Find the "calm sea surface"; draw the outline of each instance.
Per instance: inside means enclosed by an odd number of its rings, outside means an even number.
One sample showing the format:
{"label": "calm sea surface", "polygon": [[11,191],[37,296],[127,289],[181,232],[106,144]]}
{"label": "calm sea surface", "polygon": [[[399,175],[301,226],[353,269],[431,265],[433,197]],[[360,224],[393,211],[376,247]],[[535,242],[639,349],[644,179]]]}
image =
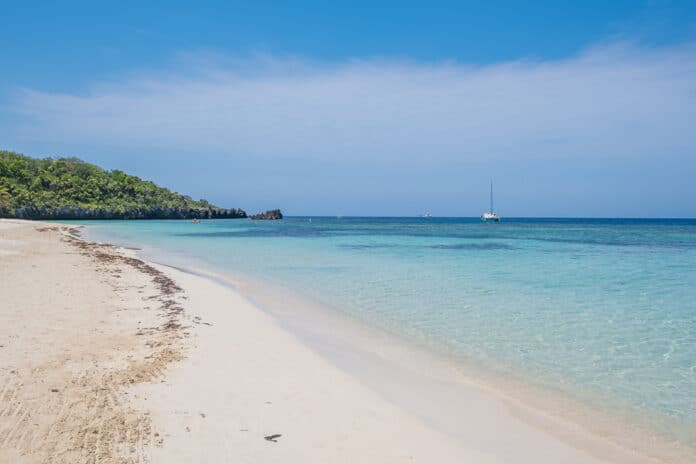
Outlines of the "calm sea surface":
{"label": "calm sea surface", "polygon": [[218,271],[279,282],[372,324],[447,350],[451,354],[494,369],[514,369],[536,382],[582,397],[602,398],[608,406],[615,403],[673,419],[696,431],[696,220],[507,219],[498,224],[486,224],[474,219],[359,218],[314,218],[290,218],[280,221],[214,220],[194,225],[184,221],[117,221],[91,222],[88,237],[146,248],[146,252],[166,255],[177,264],[194,263]]}

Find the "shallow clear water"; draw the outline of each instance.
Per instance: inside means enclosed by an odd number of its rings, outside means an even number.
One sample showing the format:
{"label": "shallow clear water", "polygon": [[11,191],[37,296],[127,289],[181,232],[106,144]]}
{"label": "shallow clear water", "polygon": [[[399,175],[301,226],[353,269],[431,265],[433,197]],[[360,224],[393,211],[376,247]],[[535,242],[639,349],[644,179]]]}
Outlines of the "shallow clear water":
{"label": "shallow clear water", "polygon": [[339,218],[291,218],[280,221],[217,220],[193,225],[184,221],[91,222],[90,237],[159,250],[180,262],[201,262],[215,270],[249,275],[280,282],[375,325],[379,325],[495,369],[515,368],[535,381],[580,396],[602,397],[608,406],[614,401],[675,418],[687,425],[696,427],[696,220],[648,220],[510,219],[498,224],[485,224],[473,219]]}

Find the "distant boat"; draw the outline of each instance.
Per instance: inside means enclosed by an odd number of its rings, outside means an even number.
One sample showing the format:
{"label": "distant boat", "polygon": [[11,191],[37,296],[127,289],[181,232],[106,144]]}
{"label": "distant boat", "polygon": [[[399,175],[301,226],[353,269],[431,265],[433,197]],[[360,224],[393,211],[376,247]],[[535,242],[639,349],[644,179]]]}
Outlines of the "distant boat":
{"label": "distant boat", "polygon": [[424,213],[426,214],[421,215],[422,219],[423,218],[429,219],[433,217],[429,212]]}
{"label": "distant boat", "polygon": [[489,211],[482,214],[480,219],[485,222],[500,222],[500,216],[494,212],[493,203],[493,191],[492,180],[490,186],[490,207]]}
{"label": "distant boat", "polygon": [[200,223],[200,220],[196,218],[194,218],[190,221],[192,224],[196,224]]}

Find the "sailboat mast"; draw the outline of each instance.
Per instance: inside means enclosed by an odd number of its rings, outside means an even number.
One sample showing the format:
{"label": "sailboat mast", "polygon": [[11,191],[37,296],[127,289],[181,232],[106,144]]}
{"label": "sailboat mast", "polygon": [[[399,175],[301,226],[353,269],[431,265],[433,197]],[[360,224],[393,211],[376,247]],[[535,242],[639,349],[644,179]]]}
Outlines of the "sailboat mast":
{"label": "sailboat mast", "polygon": [[493,213],[493,192],[492,181],[491,179],[490,186],[490,213]]}

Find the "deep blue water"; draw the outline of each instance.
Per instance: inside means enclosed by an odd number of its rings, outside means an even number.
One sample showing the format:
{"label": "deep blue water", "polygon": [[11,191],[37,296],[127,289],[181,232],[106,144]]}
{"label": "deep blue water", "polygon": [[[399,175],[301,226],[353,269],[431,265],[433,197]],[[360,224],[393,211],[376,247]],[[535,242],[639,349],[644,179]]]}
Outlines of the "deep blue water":
{"label": "deep blue water", "polygon": [[369,323],[447,349],[450,353],[495,369],[514,368],[538,382],[576,395],[597,394],[611,404],[613,398],[644,411],[657,413],[696,427],[696,220],[592,219],[505,219],[499,224],[482,224],[478,219],[442,218],[293,218],[277,221],[217,220],[194,225],[184,221],[91,222],[90,236],[164,252],[179,263],[194,262],[224,272],[261,278],[285,284]]}

